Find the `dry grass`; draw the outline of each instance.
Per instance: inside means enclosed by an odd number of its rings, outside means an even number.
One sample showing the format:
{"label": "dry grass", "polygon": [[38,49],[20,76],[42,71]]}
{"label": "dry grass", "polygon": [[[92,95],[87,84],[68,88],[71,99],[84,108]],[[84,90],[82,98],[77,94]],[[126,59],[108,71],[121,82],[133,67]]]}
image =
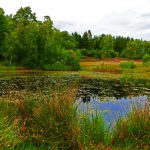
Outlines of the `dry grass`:
{"label": "dry grass", "polygon": [[135,64],[135,68],[128,69],[126,68],[122,68],[120,67],[120,63],[126,62],[130,62],[128,61],[130,60],[117,58],[111,59],[99,60],[88,58],[86,58],[82,60],[80,64],[81,64],[82,71],[80,71],[80,75],[83,77],[90,78],[95,78],[112,79],[117,79],[126,77],[130,78],[141,79],[150,79],[150,69],[149,67],[145,67],[142,65],[142,61],[138,60],[134,61],[131,61]]}
{"label": "dry grass", "polygon": [[[107,59],[97,59],[86,57],[88,58],[82,59],[80,64],[82,65],[80,66],[84,66],[99,65],[105,63],[106,64],[110,64],[117,65],[123,62],[128,62],[129,60],[121,58],[117,58]],[[137,60],[133,61],[133,62],[138,65],[142,64],[142,61],[140,60]]]}
{"label": "dry grass", "polygon": [[50,149],[54,150],[57,149],[68,150],[66,149],[77,150],[79,149],[84,150],[113,150],[132,149],[135,147],[140,150],[141,149],[149,150],[150,130],[150,118],[149,103],[146,104],[144,109],[139,108],[135,108],[123,119],[119,120],[115,128],[114,127],[114,132],[109,134],[105,127],[105,125],[100,115],[97,114],[97,116],[91,119],[88,115],[82,120],[79,119],[77,111],[73,104],[75,100],[73,97],[75,96],[77,88],[78,88],[76,82],[64,89],[60,88],[53,90],[49,96],[42,95],[44,94],[39,92],[39,95],[33,95],[24,91],[23,93],[19,92],[10,93],[10,95],[6,96],[1,99],[0,108],[0,148],[12,149],[16,148],[16,150],[25,149],[37,150],[40,149]]}

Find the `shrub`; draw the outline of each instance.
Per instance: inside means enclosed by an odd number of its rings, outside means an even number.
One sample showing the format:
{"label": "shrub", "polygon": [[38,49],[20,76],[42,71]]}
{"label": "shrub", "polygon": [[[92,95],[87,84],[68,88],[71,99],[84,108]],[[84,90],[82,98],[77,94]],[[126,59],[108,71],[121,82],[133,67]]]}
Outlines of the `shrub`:
{"label": "shrub", "polygon": [[55,62],[55,63],[51,65],[49,64],[44,65],[44,69],[54,71],[62,71],[71,70],[71,67],[65,65],[58,61]]}
{"label": "shrub", "polygon": [[123,69],[131,69],[135,67],[135,66],[134,62],[123,62],[118,65]]}
{"label": "shrub", "polygon": [[143,61],[143,65],[147,67],[149,67],[150,65],[150,54],[145,54],[142,59]]}
{"label": "shrub", "polygon": [[113,50],[101,50],[101,58],[112,58],[116,57],[116,52]]}
{"label": "shrub", "polygon": [[71,50],[67,51],[64,51],[62,60],[63,62],[66,66],[70,66],[71,69],[69,70],[80,70],[80,62],[81,54],[79,50],[75,51]]}
{"label": "shrub", "polygon": [[144,63],[143,64],[144,66],[149,67],[150,67],[150,60]]}
{"label": "shrub", "polygon": [[145,63],[149,61],[150,61],[150,54],[145,54],[142,58],[143,62]]}

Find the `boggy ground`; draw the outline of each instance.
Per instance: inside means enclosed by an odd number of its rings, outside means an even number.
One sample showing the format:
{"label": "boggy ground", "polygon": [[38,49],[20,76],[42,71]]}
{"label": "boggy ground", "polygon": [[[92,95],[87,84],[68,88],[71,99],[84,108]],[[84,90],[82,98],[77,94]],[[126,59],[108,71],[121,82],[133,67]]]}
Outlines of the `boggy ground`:
{"label": "boggy ground", "polygon": [[[149,79],[150,77],[150,67],[148,67],[144,66],[142,61],[140,60],[131,61],[131,60],[117,58],[109,59],[105,59],[103,60],[99,59],[99,60],[91,58],[86,58],[81,60],[81,66],[82,70],[80,73],[82,76],[87,77],[101,78],[116,79],[127,77],[129,78],[144,79]],[[121,64],[125,64],[125,66],[121,66]],[[130,64],[132,65],[134,66],[130,66]]]}
{"label": "boggy ground", "polygon": [[[144,66],[141,60],[132,61],[130,60],[118,58],[108,59],[99,60],[101,59],[87,58],[89,57],[82,59],[80,63],[81,67],[81,70],[79,71],[54,71],[42,70],[38,69],[30,70],[25,68],[19,67],[5,67],[1,66],[0,69],[0,77],[3,78],[19,77],[23,77],[25,78],[37,75],[52,76],[59,76],[76,74],[82,77],[87,78],[92,78],[111,79],[129,78],[142,79],[150,79],[150,67]],[[130,66],[125,67],[121,67],[120,64],[123,63],[132,63],[135,65],[134,66],[130,68]]]}
{"label": "boggy ground", "polygon": [[[47,94],[41,92],[34,94],[27,91],[15,93],[9,93],[3,97],[0,98],[0,149],[8,149],[23,150],[27,149],[36,150],[74,150],[132,150],[136,149],[139,150],[150,150],[150,119],[149,102],[145,105],[144,109],[138,108],[134,108],[125,118],[119,119],[111,132],[106,126],[102,118],[101,114],[97,113],[97,115],[91,118],[92,114],[85,114],[79,115],[75,106],[74,108],[74,96],[78,88],[76,84],[72,84],[66,88],[58,88],[54,90],[50,90]],[[134,61],[135,66],[132,68],[121,68],[119,63],[128,62],[128,60],[120,59],[99,60],[86,58],[87,59],[81,60],[81,71],[72,72],[70,71],[60,72],[37,70],[28,70],[24,68],[10,67],[12,68],[1,67],[1,79],[14,78],[19,77],[26,78],[34,76],[52,76],[75,75],[86,78],[115,79],[120,79],[124,78],[129,79],[150,79],[150,68],[143,66],[141,61]]]}

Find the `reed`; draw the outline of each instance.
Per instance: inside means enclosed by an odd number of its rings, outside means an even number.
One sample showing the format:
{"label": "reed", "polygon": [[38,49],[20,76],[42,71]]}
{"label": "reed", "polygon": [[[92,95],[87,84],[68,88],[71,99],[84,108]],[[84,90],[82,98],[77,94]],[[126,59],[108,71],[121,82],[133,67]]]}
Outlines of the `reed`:
{"label": "reed", "polygon": [[120,118],[116,123],[116,127],[115,125],[114,130],[113,137],[114,135],[113,144],[114,144],[121,147],[129,147],[127,146],[133,147],[137,149],[146,149],[150,148],[150,144],[149,146],[150,140],[150,112],[149,103],[148,101],[146,105],[145,103],[144,109],[141,105],[143,104],[141,104],[137,106],[132,105],[132,108],[128,115],[123,118]]}
{"label": "reed", "polygon": [[132,105],[131,111],[123,118],[118,119],[115,126],[111,130],[107,127],[102,115],[102,114],[97,112],[84,114],[83,116],[78,112],[77,108],[74,104],[75,99],[74,99],[76,92],[77,88],[76,84],[75,84],[64,89],[60,88],[51,91],[49,95],[44,95],[42,92],[37,95],[30,95],[28,92],[27,95],[21,96],[16,96],[16,99],[9,97],[2,98],[0,101],[0,149],[8,149],[23,150],[27,149],[36,150],[76,150],[80,150],[115,149],[143,149],[148,150],[150,147],[150,110],[148,101],[144,108],[140,105],[136,106]]}

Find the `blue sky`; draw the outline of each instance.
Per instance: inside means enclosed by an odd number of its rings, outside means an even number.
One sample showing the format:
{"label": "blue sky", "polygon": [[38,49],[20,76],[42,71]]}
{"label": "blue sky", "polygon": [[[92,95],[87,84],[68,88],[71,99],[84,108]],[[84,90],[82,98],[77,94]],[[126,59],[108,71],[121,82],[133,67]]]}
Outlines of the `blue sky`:
{"label": "blue sky", "polygon": [[85,31],[89,29],[91,30],[93,34],[98,35],[103,33],[107,34],[128,36],[136,38],[140,38],[150,40],[150,0],[0,0],[0,6],[4,9],[6,14],[14,14],[21,7],[30,6],[35,13],[39,20],[43,20],[44,15],[49,15],[53,21],[55,26],[62,30],[66,30],[70,32],[74,32],[76,31],[82,34]]}

